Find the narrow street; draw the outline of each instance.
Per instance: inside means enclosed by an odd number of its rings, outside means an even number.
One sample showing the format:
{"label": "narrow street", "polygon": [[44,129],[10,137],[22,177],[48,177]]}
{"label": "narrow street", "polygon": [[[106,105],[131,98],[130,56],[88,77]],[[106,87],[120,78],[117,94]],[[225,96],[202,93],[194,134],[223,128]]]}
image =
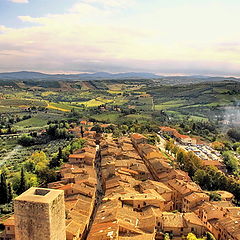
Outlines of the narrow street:
{"label": "narrow street", "polygon": [[91,228],[97,212],[98,208],[101,203],[102,199],[104,195],[102,181],[101,164],[101,154],[100,149],[98,144],[96,147],[96,155],[95,159],[94,166],[96,172],[97,178],[97,184],[96,189],[95,204],[92,213],[87,230],[86,230],[82,239],[85,240],[86,240]]}
{"label": "narrow street", "polygon": [[99,145],[97,145],[97,149],[95,161],[94,166],[96,171],[97,177],[98,183],[97,181],[96,196],[96,207],[98,207],[101,202],[104,195],[103,188],[102,178],[101,167],[101,153],[99,147]]}

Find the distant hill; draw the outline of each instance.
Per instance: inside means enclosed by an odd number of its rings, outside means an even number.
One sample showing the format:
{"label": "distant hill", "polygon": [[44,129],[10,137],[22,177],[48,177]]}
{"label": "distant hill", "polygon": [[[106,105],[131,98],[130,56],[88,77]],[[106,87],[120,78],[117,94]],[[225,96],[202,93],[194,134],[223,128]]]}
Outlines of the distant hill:
{"label": "distant hill", "polygon": [[163,85],[177,85],[188,84],[192,84],[209,82],[214,82],[233,81],[240,82],[240,80],[239,78],[231,77],[219,77],[201,76],[168,76],[166,77],[162,77],[152,80],[156,83]]}
{"label": "distant hill", "polygon": [[38,72],[21,71],[19,72],[10,72],[0,73],[0,80],[15,81],[31,80],[32,81],[80,81],[103,80],[120,80],[118,81],[125,80],[146,80],[144,79],[152,80],[156,83],[162,85],[172,85],[191,84],[207,82],[235,81],[240,81],[240,78],[230,77],[214,77],[197,75],[191,76],[162,76],[150,73],[138,72],[116,73],[117,74],[105,72],[88,73],[76,74],[46,74]]}
{"label": "distant hill", "polygon": [[0,80],[42,80],[40,79],[47,80],[93,80],[114,79],[140,79],[144,78],[151,79],[156,79],[160,77],[160,76],[150,73],[143,73],[139,72],[139,73],[135,72],[123,73],[114,74],[105,72],[90,73],[76,74],[46,74],[38,72],[19,71],[21,72],[10,72],[0,73]]}

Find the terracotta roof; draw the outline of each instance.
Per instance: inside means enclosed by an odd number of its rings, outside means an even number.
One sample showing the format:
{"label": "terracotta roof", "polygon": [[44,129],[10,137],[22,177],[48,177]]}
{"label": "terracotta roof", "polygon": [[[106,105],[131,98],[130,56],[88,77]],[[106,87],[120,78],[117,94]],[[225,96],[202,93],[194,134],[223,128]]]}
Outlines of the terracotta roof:
{"label": "terracotta roof", "polygon": [[84,158],[85,157],[85,153],[80,153],[82,154],[71,154],[70,153],[69,158]]}
{"label": "terracotta roof", "polygon": [[194,192],[189,195],[185,197],[184,198],[188,200],[190,202],[202,201],[202,199],[208,199],[209,201],[209,196],[207,194],[198,192]]}
{"label": "terracotta roof", "polygon": [[163,183],[151,180],[148,180],[143,182],[139,185],[144,189],[155,189],[158,193],[162,194],[168,192],[172,193],[172,189],[171,189],[166,185]]}
{"label": "terracotta roof", "polygon": [[15,226],[14,215],[11,216],[4,221],[3,222],[4,225],[7,226]]}
{"label": "terracotta roof", "polygon": [[191,139],[189,136],[180,134],[181,133],[175,132],[174,131],[174,136],[177,138],[183,139],[187,139],[187,138]]}
{"label": "terracotta roof", "polygon": [[182,214],[178,213],[163,212],[162,218],[163,224],[163,228],[181,228],[186,227]]}
{"label": "terracotta roof", "polygon": [[163,172],[158,174],[158,178],[162,181],[164,180],[167,181],[165,180],[178,179],[183,179],[189,181],[191,180],[187,173],[183,171],[174,169],[173,169],[169,172]]}
{"label": "terracotta roof", "polygon": [[68,184],[58,187],[59,190],[69,190],[73,188],[73,183],[69,183],[71,184]]}
{"label": "terracotta roof", "polygon": [[240,239],[240,223],[239,219],[231,218],[224,218],[220,220],[219,220],[218,224],[220,225],[220,228],[225,230],[232,236],[236,239]]}
{"label": "terracotta roof", "polygon": [[136,133],[135,133],[131,135],[131,138],[136,139],[146,139],[146,137],[140,134]]}
{"label": "terracotta roof", "polygon": [[205,166],[217,166],[221,167],[225,165],[224,164],[216,160],[202,160],[202,164]]}
{"label": "terracotta roof", "polygon": [[230,217],[239,218],[240,220],[240,207],[228,207],[227,206],[226,211],[229,217],[230,215]]}
{"label": "terracotta roof", "polygon": [[173,132],[178,131],[176,129],[169,127],[165,126],[161,126],[160,129],[163,131]]}
{"label": "terracotta roof", "polygon": [[110,126],[112,125],[110,124],[101,124],[100,127],[105,128],[109,127]]}
{"label": "terracotta roof", "polygon": [[160,127],[161,130],[167,132],[172,132],[172,133],[176,138],[183,139],[189,139],[187,138],[191,139],[191,137],[189,136],[180,134],[176,129],[168,127],[162,126],[164,127]]}
{"label": "terracotta roof", "polygon": [[138,173],[139,172],[126,168],[122,168],[124,167],[120,168],[121,171],[130,173],[131,174],[137,175]]}
{"label": "terracotta roof", "polygon": [[221,195],[222,199],[224,200],[225,199],[232,198],[235,196],[233,194],[227,191],[216,191],[214,192],[220,195]]}
{"label": "terracotta roof", "polygon": [[85,226],[84,226],[81,224],[76,223],[75,221],[71,221],[67,226],[66,228],[66,232],[72,234],[74,236],[78,237],[79,233],[82,233],[84,229]]}
{"label": "terracotta roof", "polygon": [[189,223],[201,226],[204,226],[203,222],[202,222],[198,216],[194,213],[184,213],[184,215],[183,215],[185,220]]}
{"label": "terracotta roof", "polygon": [[192,182],[186,182],[182,180],[174,179],[169,181],[168,180],[168,185],[172,188],[176,190],[178,193],[183,195],[192,193],[193,192],[200,192],[202,191],[200,187],[196,183]]}
{"label": "terracotta roof", "polygon": [[118,237],[118,240],[151,240],[155,239],[155,233],[142,233],[144,234],[139,234],[135,235],[127,236],[122,235]]}

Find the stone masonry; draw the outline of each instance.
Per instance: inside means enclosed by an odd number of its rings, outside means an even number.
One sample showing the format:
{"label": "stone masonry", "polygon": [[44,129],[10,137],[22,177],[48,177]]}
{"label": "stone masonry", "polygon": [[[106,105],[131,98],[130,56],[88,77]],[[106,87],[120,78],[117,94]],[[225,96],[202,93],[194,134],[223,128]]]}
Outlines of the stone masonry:
{"label": "stone masonry", "polygon": [[40,188],[33,188],[33,187],[28,190],[16,198],[14,202],[15,224],[15,232],[16,240],[66,240],[65,219],[64,191],[60,190],[56,190]]}

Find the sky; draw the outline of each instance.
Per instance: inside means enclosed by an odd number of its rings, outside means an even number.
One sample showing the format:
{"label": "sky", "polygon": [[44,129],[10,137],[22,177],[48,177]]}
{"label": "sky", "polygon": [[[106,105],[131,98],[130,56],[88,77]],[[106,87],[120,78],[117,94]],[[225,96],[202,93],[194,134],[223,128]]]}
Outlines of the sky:
{"label": "sky", "polygon": [[91,0],[0,0],[0,72],[19,71],[24,70],[57,73],[96,72],[102,71],[113,72],[149,72],[168,75],[194,75],[198,74],[205,75],[240,76],[240,0],[234,0]]}

